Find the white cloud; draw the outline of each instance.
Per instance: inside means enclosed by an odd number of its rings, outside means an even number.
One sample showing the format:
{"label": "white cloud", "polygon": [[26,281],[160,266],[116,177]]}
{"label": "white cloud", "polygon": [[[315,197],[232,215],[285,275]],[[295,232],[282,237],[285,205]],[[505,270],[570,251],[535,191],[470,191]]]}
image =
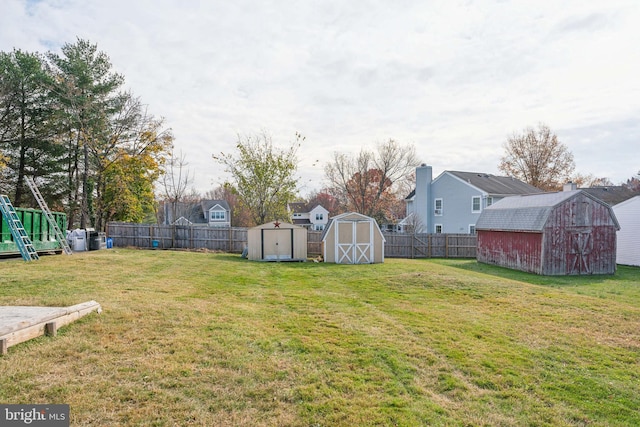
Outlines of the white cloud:
{"label": "white cloud", "polygon": [[77,36],[91,41],[110,56],[115,70],[125,75],[127,86],[175,131],[177,148],[182,149],[198,179],[198,189],[205,192],[225,176],[210,155],[233,149],[237,134],[269,130],[276,141],[292,142],[296,130],[308,137],[300,153],[302,177],[311,189],[322,179],[322,164],[336,150],[354,152],[388,138],[415,144],[422,159],[435,167],[436,174],[445,169],[496,172],[505,136],[541,121],[547,123],[573,152],[579,172],[606,176],[620,183],[640,169],[637,118],[640,112],[640,52],[638,48],[640,9],[634,1],[505,2],[501,1],[455,2],[444,1],[356,2],[215,1],[192,3],[173,1],[26,1],[7,0],[0,15],[0,50],[57,51],[63,43],[73,43]]}

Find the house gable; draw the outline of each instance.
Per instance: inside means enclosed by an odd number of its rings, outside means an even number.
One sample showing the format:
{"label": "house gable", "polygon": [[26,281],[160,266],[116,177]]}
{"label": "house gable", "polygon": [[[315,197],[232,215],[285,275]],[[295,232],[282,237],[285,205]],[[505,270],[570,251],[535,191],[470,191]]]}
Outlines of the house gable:
{"label": "house gable", "polygon": [[229,204],[224,200],[203,200],[201,203],[201,208],[209,226],[220,227],[231,227],[231,212]]}

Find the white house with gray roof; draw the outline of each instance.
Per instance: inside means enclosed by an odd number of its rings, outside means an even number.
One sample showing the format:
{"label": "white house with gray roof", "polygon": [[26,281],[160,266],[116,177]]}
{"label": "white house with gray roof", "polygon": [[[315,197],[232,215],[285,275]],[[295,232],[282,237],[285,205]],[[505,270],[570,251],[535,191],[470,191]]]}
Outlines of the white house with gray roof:
{"label": "white house with gray roof", "polygon": [[399,225],[404,232],[413,229],[417,232],[426,233],[440,233],[475,234],[475,225],[484,208],[508,196],[538,193],[543,191],[514,178],[476,172],[445,171],[433,180],[432,175],[432,167],[424,164],[416,169],[416,188],[405,200],[407,208],[407,216]]}
{"label": "white house with gray roof", "polygon": [[301,226],[313,231],[320,231],[324,230],[329,220],[329,211],[321,205],[314,205],[311,208],[307,203],[301,202],[292,202],[288,204],[288,210],[291,216],[292,223],[296,225]]}

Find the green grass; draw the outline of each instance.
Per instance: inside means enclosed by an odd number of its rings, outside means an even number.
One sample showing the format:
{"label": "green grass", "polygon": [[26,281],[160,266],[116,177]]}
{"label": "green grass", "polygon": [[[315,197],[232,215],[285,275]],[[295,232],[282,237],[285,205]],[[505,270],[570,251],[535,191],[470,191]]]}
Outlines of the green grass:
{"label": "green grass", "polygon": [[70,403],[72,425],[223,426],[482,426],[640,426],[640,268],[621,267],[614,276],[572,277],[542,277],[462,260],[388,260],[382,265],[347,266],[312,263],[258,263],[227,254],[118,250],[46,257],[37,262],[0,261],[0,305],[70,305],[94,299],[105,309],[59,330],[57,337],[44,337],[10,348],[8,355],[0,358],[0,403]]}

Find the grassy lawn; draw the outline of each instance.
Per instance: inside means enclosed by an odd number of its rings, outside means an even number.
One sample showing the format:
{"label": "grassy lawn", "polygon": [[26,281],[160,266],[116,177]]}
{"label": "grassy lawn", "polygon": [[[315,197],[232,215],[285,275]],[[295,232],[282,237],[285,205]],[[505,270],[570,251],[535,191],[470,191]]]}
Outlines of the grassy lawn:
{"label": "grassy lawn", "polygon": [[482,426],[640,426],[640,268],[620,267],[615,276],[575,277],[540,277],[476,263],[472,260],[388,260],[382,265],[347,266],[312,263],[262,263],[245,261],[237,255],[116,249],[64,256],[49,256],[28,264],[20,260],[0,262],[0,305],[71,305],[93,299],[103,305],[102,315],[93,314],[59,330],[56,337],[44,337],[13,347],[0,360],[0,403],[69,403],[73,425],[226,426]]}

